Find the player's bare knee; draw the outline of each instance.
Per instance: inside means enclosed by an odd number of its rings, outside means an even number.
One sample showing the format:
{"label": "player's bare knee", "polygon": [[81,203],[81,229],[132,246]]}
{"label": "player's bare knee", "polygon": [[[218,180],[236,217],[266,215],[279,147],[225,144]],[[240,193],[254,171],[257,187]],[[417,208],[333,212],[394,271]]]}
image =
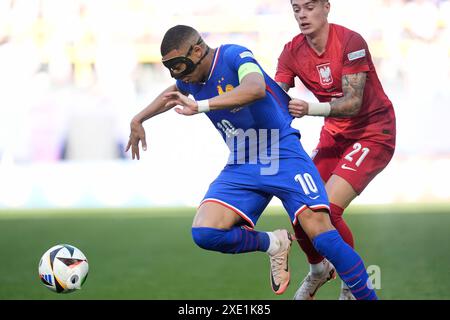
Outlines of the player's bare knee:
{"label": "player's bare knee", "polygon": [[329,216],[328,212],[324,211],[319,211],[305,210],[299,217],[301,225],[307,234],[310,239],[311,239],[320,234],[327,231],[334,229]]}
{"label": "player's bare knee", "polygon": [[220,229],[229,229],[233,227],[238,221],[234,212],[230,211],[220,205],[212,203],[205,203],[200,206],[195,217],[193,221],[192,227],[206,227]]}
{"label": "player's bare knee", "polygon": [[192,227],[207,227],[221,229],[229,229],[241,222],[242,218],[233,211],[226,207],[220,204],[213,202],[203,202],[200,206],[194,219]]}
{"label": "player's bare knee", "polygon": [[205,215],[202,211],[198,210],[194,218],[192,225],[192,227],[205,227]]}
{"label": "player's bare knee", "polygon": [[192,227],[204,227],[215,228],[219,229],[222,227],[220,221],[220,219],[216,218],[215,218],[213,214],[209,215],[204,211],[198,211],[196,215],[193,220]]}

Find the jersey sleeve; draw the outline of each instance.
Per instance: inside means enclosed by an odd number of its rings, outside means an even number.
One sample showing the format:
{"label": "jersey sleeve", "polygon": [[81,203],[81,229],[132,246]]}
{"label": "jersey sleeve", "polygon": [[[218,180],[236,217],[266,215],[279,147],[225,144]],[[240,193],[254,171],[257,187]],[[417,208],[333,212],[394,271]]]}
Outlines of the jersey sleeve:
{"label": "jersey sleeve", "polygon": [[345,75],[358,73],[362,72],[366,72],[370,71],[368,60],[369,51],[368,46],[366,42],[361,35],[354,33],[349,37],[344,50],[343,59],[343,65],[342,74]]}
{"label": "jersey sleeve", "polygon": [[291,88],[295,86],[295,84],[294,80],[296,75],[290,67],[290,61],[292,61],[291,56],[288,47],[288,45],[286,45],[278,59],[277,69],[276,72],[275,77],[275,81],[288,84]]}

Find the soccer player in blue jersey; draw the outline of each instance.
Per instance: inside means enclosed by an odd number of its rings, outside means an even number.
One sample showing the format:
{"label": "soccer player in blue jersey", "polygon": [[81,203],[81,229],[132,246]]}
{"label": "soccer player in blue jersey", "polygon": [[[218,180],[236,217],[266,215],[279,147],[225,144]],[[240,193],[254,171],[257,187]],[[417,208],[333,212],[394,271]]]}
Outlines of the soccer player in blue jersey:
{"label": "soccer player in blue jersey", "polygon": [[189,116],[204,112],[222,136],[231,151],[227,164],[219,175],[211,184],[197,211],[192,227],[192,236],[195,243],[203,249],[233,254],[258,251],[267,252],[270,258],[270,278],[273,291],[277,294],[282,294],[289,284],[290,276],[288,258],[292,240],[288,230],[278,230],[271,232],[254,231],[255,224],[274,195],[281,200],[293,225],[300,224],[319,252],[332,262],[340,276],[348,285],[357,299],[377,299],[360,256],[345,243],[330,222],[328,198],[319,174],[313,163],[300,144],[300,133],[291,126],[292,117],[288,111],[289,96],[264,72],[248,48],[236,45],[223,45],[214,49],[208,47],[196,30],[188,26],[179,25],[167,30],[161,45],[162,62],[169,70],[176,83],[165,90],[152,102],[132,119],[130,137],[125,151],[131,149],[132,159],[140,158],[139,142],[145,151],[147,147],[144,129],[142,123],[149,118],[173,108],[180,114]]}

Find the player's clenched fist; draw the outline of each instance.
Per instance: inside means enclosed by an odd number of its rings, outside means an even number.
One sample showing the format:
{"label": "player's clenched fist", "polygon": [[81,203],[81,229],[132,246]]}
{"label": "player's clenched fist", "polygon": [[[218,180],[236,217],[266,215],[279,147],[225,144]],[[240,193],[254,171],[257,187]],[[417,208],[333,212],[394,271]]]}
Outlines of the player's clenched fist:
{"label": "player's clenched fist", "polygon": [[308,114],[308,108],[309,110],[308,103],[302,100],[298,99],[293,99],[289,101],[289,103],[288,108],[291,115],[298,118],[303,117],[303,116]]}

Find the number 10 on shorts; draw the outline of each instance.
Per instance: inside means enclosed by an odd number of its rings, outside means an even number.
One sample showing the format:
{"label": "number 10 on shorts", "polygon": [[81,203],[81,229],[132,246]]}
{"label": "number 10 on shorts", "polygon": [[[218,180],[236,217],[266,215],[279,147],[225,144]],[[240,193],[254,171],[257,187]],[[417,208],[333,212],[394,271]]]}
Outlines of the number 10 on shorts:
{"label": "number 10 on shorts", "polygon": [[306,173],[302,174],[297,174],[294,179],[300,184],[302,188],[305,195],[309,195],[312,193],[317,193],[318,189],[312,177],[309,173]]}

